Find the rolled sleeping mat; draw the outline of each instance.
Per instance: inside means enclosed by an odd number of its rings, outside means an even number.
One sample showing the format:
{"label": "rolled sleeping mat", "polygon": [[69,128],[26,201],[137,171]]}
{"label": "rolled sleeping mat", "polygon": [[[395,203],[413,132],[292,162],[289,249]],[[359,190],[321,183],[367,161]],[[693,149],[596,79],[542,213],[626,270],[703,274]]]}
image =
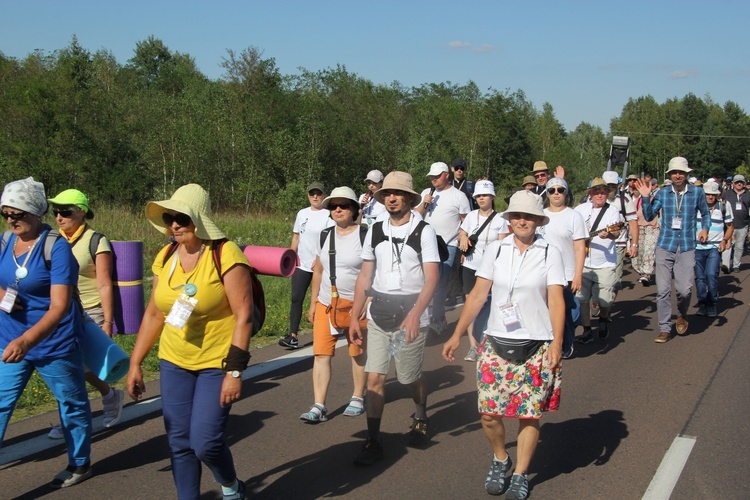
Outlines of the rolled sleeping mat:
{"label": "rolled sleeping mat", "polygon": [[112,241],[111,244],[113,253],[114,265],[114,272],[113,281],[128,282],[141,281],[143,278],[143,266],[144,262],[143,251],[143,242],[139,241]]}
{"label": "rolled sleeping mat", "polygon": [[142,283],[139,284],[128,286],[123,286],[116,284],[113,295],[114,323],[113,333],[124,334],[137,334],[145,311],[144,298],[144,289]]}
{"label": "rolled sleeping mat", "polygon": [[89,370],[95,374],[98,378],[110,384],[118,381],[127,374],[129,367],[129,357],[122,348],[115,343],[92,319],[84,314],[84,328],[83,351],[84,361]]}
{"label": "rolled sleeping mat", "polygon": [[243,251],[253,269],[259,274],[282,277],[288,277],[292,275],[296,266],[300,263],[296,252],[289,248],[258,246],[245,246]]}

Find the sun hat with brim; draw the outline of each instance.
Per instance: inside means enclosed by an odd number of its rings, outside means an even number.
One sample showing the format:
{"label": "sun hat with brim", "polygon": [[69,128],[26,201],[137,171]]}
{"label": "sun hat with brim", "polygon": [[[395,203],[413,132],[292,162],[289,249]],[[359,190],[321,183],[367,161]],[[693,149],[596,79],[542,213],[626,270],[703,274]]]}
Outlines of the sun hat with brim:
{"label": "sun hat with brim", "polygon": [[507,220],[510,220],[510,214],[515,213],[527,214],[539,217],[543,220],[539,225],[546,225],[550,219],[544,212],[542,197],[528,190],[520,190],[511,196],[507,209],[503,212],[502,217]]}
{"label": "sun hat with brim", "polygon": [[492,182],[488,180],[480,180],[476,182],[474,191],[473,196],[475,198],[481,195],[490,195],[494,197],[496,196],[494,186]]}
{"label": "sun hat with brim", "polygon": [[170,199],[166,200],[149,202],[146,206],[146,216],[153,226],[166,235],[169,229],[162,220],[162,215],[166,212],[176,212],[188,215],[194,224],[196,236],[204,240],[217,240],[224,239],[225,235],[215,224],[210,217],[211,210],[210,205],[210,198],[207,192],[198,184],[187,184],[177,189]]}
{"label": "sun hat with brim", "polygon": [[529,175],[524,177],[522,182],[522,186],[527,186],[525,185],[529,184],[537,185],[537,182],[533,176]]}
{"label": "sun hat with brim", "polygon": [[535,162],[532,169],[532,172],[536,173],[537,172],[548,171],[549,169],[546,163],[546,162],[540,160]]}
{"label": "sun hat with brim", "polygon": [[638,176],[634,174],[629,174],[626,179],[629,180],[637,180],[638,178]]}
{"label": "sun hat with brim", "polygon": [[718,195],[720,194],[719,185],[715,182],[710,182],[708,181],[702,185],[703,191],[704,189],[705,194]]}
{"label": "sun hat with brim", "polygon": [[89,202],[87,196],[77,189],[69,189],[62,192],[55,197],[47,200],[50,204],[58,206],[75,206],[86,212],[86,219],[94,219],[94,212],[89,207]]}
{"label": "sun hat with brim", "polygon": [[359,202],[355,192],[349,187],[344,186],[334,188],[328,197],[323,200],[322,204],[323,208],[328,208],[329,203],[331,199],[337,198],[341,198],[350,200],[356,208]]}
{"label": "sun hat with brim", "polygon": [[601,178],[594,178],[591,184],[588,189],[589,192],[593,190],[598,188],[602,188],[609,189],[609,187],[605,180]]}
{"label": "sun hat with brim", "polygon": [[412,177],[409,173],[398,171],[394,171],[386,175],[381,188],[375,191],[373,195],[378,202],[384,203],[383,191],[387,190],[394,191],[401,191],[411,195],[412,199],[410,205],[412,208],[418,205],[421,201],[421,195],[413,190],[413,181]]}
{"label": "sun hat with brim", "polygon": [[670,160],[666,173],[667,174],[676,171],[687,173],[691,172],[692,170],[688,165],[688,161],[683,157],[675,157]]}

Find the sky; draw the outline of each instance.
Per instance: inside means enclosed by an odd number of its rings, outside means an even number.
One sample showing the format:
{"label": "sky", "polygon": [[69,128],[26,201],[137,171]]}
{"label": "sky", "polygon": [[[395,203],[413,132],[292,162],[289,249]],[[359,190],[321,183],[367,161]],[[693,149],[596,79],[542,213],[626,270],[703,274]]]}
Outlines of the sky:
{"label": "sky", "polygon": [[389,85],[395,81],[407,87],[446,82],[463,85],[473,80],[482,92],[521,90],[538,111],[546,102],[552,105],[556,117],[569,132],[585,121],[609,131],[610,120],[619,115],[629,99],[650,95],[659,103],[691,93],[721,105],[732,100],[747,112],[750,108],[750,53],[747,42],[750,2],[737,0],[625,1],[450,1],[434,0],[262,1],[194,0],[166,1],[0,0],[0,53],[21,60],[37,48],[48,53],[67,47],[75,34],[81,46],[93,53],[101,49],[109,50],[122,65],[132,57],[137,42],[154,35],[174,51],[192,55],[200,71],[213,80],[223,76],[220,64],[229,49],[239,52],[248,47],[260,48],[265,59],[273,58],[282,75],[300,74],[300,68],[314,72],[343,65],[349,72],[378,84]]}

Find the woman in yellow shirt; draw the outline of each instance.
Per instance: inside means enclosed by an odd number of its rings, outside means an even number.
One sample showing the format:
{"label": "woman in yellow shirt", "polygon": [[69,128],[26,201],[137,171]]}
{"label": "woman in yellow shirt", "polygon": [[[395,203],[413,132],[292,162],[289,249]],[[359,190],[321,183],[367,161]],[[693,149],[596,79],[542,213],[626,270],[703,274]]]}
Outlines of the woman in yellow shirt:
{"label": "woman in yellow shirt", "polygon": [[[198,184],[189,184],[179,188],[169,200],[147,203],[146,216],[158,230],[173,237],[175,242],[159,251],[152,267],[154,276],[152,294],[139,330],[127,379],[128,391],[134,400],[141,399],[145,388],[141,366],[144,359],[159,337],[160,378],[164,420],[171,453],[172,472],[179,498],[199,498],[202,461],[220,484],[225,499],[245,499],[245,486],[237,478],[231,453],[224,439],[224,433],[232,403],[241,398],[241,374],[250,359],[248,349],[252,324],[252,298],[249,263],[237,245],[229,241],[219,245],[226,238],[210,218],[210,197]],[[214,260],[215,255],[221,267]]]}

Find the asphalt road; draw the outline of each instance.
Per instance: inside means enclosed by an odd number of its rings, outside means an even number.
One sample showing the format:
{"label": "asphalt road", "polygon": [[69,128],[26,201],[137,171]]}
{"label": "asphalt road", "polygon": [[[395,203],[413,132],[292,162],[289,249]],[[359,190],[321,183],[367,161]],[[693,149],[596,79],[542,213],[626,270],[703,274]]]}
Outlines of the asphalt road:
{"label": "asphalt road", "polygon": [[[750,498],[749,422],[747,417],[750,398],[747,361],[750,351],[748,308],[742,291],[750,273],[746,267],[741,273],[721,276],[720,317],[712,319],[691,315],[688,334],[661,345],[653,342],[658,333],[655,308],[655,287],[643,287],[626,273],[626,286],[615,306],[610,338],[585,346],[577,345],[573,359],[565,360],[561,410],[543,417],[540,442],[530,470],[531,498],[581,499],[694,498]],[[245,373],[244,398],[233,407],[227,433],[239,475],[254,498],[288,498],[303,499],[336,496],[359,498],[487,498],[483,485],[491,454],[476,413],[475,366],[467,362],[445,363],[439,354],[445,337],[429,339],[424,368],[430,391],[428,406],[431,443],[420,450],[406,446],[413,405],[409,390],[390,378],[387,384],[387,401],[382,427],[386,458],[372,467],[364,469],[350,464],[365,438],[366,417],[345,418],[342,413],[351,394],[350,363],[345,349],[338,349],[328,401],[330,421],[316,425],[305,424],[297,418],[312,405],[311,354],[306,348],[291,353],[275,345],[253,352],[252,365]],[[124,421],[113,429],[101,430],[101,401],[93,401],[95,432],[93,443],[94,478],[61,492],[49,490],[47,484],[66,464],[64,444],[47,439],[46,432],[55,415],[42,415],[11,424],[0,452],[0,498],[170,498],[175,497],[161,415],[158,382],[148,386],[147,402],[127,404]],[[204,467],[201,498],[220,498],[220,489]],[[515,458],[516,421],[507,420],[509,452]],[[448,320],[457,319],[458,310],[451,312]],[[309,346],[309,335],[301,338]]]}

